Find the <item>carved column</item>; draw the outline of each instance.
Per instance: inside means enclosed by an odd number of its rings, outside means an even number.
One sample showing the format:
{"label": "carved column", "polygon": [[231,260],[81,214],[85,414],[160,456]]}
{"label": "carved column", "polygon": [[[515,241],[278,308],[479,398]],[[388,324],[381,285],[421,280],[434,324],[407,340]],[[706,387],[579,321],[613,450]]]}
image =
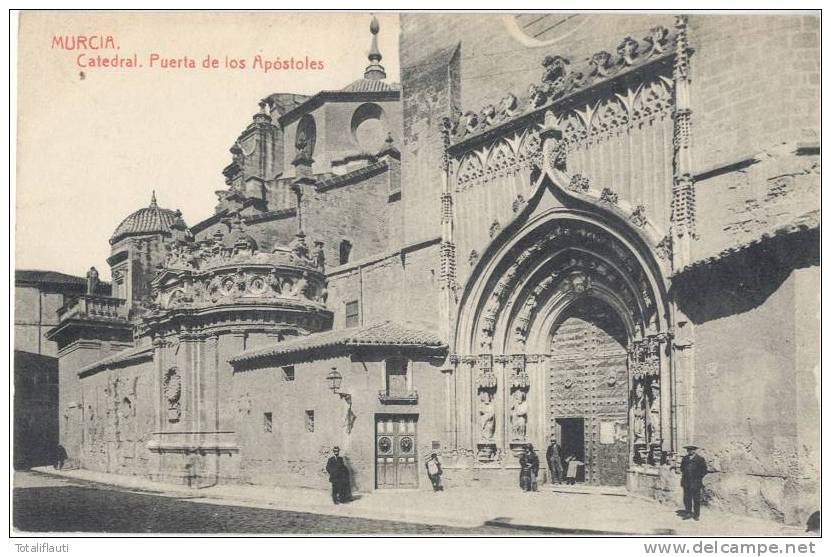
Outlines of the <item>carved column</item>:
{"label": "carved column", "polygon": [[466,355],[461,357],[456,378],[456,391],[459,395],[457,407],[457,431],[459,446],[463,448],[475,449],[476,439],[474,433],[477,428],[477,421],[478,415],[476,403],[476,391],[473,371],[477,360],[476,356]]}
{"label": "carved column", "polygon": [[162,383],[164,371],[163,365],[164,363],[164,344],[162,340],[157,338],[153,340],[154,356],[154,390],[155,396],[154,411],[154,431],[158,432],[162,431],[163,423],[163,415],[166,411],[166,406],[163,400]]}
{"label": "carved column", "polygon": [[630,392],[630,434],[632,441],[632,459],[635,464],[660,464],[663,459],[662,425],[661,366],[660,349],[661,343],[655,334],[644,339],[633,341],[629,348],[629,366],[632,388]]}
{"label": "carved column", "polygon": [[454,448],[458,448],[458,442],[456,413],[457,411],[455,381],[460,358],[455,353],[448,356],[447,364],[441,370],[444,376],[445,388],[445,443]]}
{"label": "carved column", "polygon": [[676,53],[673,70],[674,88],[675,93],[673,145],[674,150],[673,173],[673,192],[671,206],[672,250],[673,268],[678,269],[690,262],[691,241],[695,236],[695,194],[693,178],[691,146],[691,113],[689,91],[689,46],[687,36],[687,22],[685,16],[676,16]]}
{"label": "carved column", "polygon": [[548,354],[535,353],[525,355],[525,372],[528,384],[528,394],[527,398],[529,410],[527,436],[529,441],[533,440],[539,449],[544,445],[544,434],[546,430],[546,421],[548,414],[545,397],[547,376]]}
{"label": "carved column", "polygon": [[454,241],[453,200],[450,188],[450,160],[448,152],[451,124],[449,118],[444,118],[442,122],[441,131],[443,141],[442,164],[441,224],[442,236],[440,248],[440,279],[442,322],[445,334],[449,338],[454,329],[453,324],[455,312],[457,282],[456,278],[456,247]]}

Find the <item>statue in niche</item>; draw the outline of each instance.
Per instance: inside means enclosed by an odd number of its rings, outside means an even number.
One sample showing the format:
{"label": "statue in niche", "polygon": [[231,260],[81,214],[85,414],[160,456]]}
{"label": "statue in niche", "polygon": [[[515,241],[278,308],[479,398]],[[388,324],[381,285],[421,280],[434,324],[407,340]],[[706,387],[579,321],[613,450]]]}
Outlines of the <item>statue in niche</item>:
{"label": "statue in niche", "polygon": [[647,443],[647,414],[649,410],[649,402],[645,394],[645,388],[643,379],[638,379],[635,383],[631,409],[632,419],[632,426],[633,448],[634,452],[633,459],[635,464],[646,464],[649,456],[649,449]]}
{"label": "statue in niche", "polygon": [[483,389],[479,391],[480,400],[479,403],[479,418],[480,436],[483,441],[492,441],[495,435],[496,425],[495,420],[496,416],[492,393]]}
{"label": "statue in niche", "polygon": [[511,423],[511,432],[513,440],[525,440],[527,433],[528,409],[527,393],[522,389],[515,389],[511,395],[511,411],[510,415]]}
{"label": "statue in niche", "polygon": [[660,397],[660,386],[657,380],[653,380],[650,386],[648,426],[649,443],[652,445],[661,442],[661,420]]}

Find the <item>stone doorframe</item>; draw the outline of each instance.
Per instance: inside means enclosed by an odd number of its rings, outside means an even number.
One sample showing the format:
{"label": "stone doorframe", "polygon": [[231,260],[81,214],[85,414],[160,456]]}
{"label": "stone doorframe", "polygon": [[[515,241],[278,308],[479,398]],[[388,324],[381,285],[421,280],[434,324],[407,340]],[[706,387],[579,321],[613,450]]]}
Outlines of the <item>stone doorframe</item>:
{"label": "stone doorframe", "polygon": [[[673,386],[670,355],[671,315],[665,279],[669,265],[652,251],[653,240],[608,209],[580,204],[571,209],[549,199],[560,188],[545,174],[540,179],[536,195],[514,221],[497,236],[479,260],[461,297],[455,325],[454,358],[457,394],[453,413],[456,447],[472,450],[482,465],[517,453],[523,442],[544,446],[546,412],[544,394],[546,363],[555,322],[571,304],[586,296],[596,297],[612,307],[621,317],[627,334],[630,405],[630,464],[660,463],[674,450],[677,438],[672,411]],[[523,390],[527,404],[525,437],[516,436],[517,403],[510,397]],[[643,397],[637,383],[650,390]],[[545,204],[539,203],[542,196],[550,196]],[[632,436],[639,432],[638,446]]]}

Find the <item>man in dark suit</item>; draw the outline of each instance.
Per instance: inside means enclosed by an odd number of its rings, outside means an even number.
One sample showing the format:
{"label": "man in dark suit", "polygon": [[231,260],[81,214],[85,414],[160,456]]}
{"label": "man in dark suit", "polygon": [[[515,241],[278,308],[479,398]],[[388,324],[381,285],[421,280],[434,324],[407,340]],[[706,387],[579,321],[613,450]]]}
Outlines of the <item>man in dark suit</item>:
{"label": "man in dark suit", "polygon": [[351,501],[350,482],[349,471],[343,459],[339,454],[339,447],[335,446],[332,451],[333,455],[327,460],[326,470],[329,475],[329,480],[332,486],[332,499],[335,504],[343,503]]}
{"label": "man in dark suit", "polygon": [[561,483],[564,475],[563,470],[561,449],[556,438],[552,438],[551,443],[546,452],[546,459],[551,475],[551,483]]}
{"label": "man in dark suit", "polygon": [[705,459],[695,451],[699,448],[694,445],[689,445],[684,447],[687,451],[687,455],[682,458],[681,465],[681,485],[683,489],[683,495],[686,514],[685,519],[692,518],[698,521],[700,513],[701,492],[703,479],[707,472],[707,465]]}

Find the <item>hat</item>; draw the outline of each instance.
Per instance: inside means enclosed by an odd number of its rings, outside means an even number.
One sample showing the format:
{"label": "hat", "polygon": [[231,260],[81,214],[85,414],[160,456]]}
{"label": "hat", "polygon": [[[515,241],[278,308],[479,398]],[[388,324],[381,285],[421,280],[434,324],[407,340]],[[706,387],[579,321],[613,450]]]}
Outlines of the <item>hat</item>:
{"label": "hat", "polygon": [[334,451],[338,451],[340,450],[338,446],[335,446],[331,449]]}
{"label": "hat", "polygon": [[698,446],[694,445],[690,444],[692,445],[687,445],[682,448],[686,449],[690,449],[694,450],[699,448]]}

